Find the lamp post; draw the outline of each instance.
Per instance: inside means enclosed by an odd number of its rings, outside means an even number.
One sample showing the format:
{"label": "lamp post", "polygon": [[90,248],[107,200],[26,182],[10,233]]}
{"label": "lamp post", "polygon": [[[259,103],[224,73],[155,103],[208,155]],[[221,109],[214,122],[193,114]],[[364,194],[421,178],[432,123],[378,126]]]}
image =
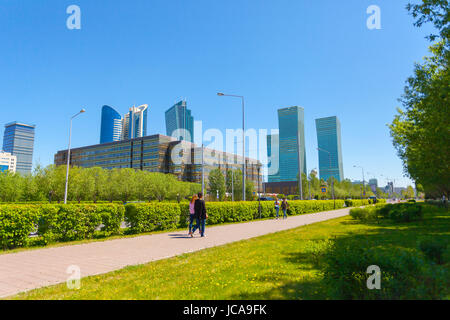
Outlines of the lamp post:
{"label": "lamp post", "polygon": [[366,195],[365,186],[364,169],[362,166],[360,166],[354,165],[355,168],[360,168],[362,169],[363,185],[363,196],[365,196]]}
{"label": "lamp post", "polygon": [[243,146],[243,196],[243,201],[246,201],[246,195],[245,191],[246,187],[245,181],[246,177],[246,171],[245,150],[245,106],[244,97],[239,95],[237,95],[225,94],[220,92],[216,94],[219,96],[224,96],[240,98],[242,102],[242,126],[243,134],[242,132]]}
{"label": "lamp post", "polygon": [[64,204],[67,204],[68,188],[69,168],[70,164],[71,142],[72,124],[72,120],[79,115],[85,112],[85,109],[81,109],[78,113],[71,117],[70,121],[69,134],[69,142],[68,146],[67,159],[66,176],[65,187]]}
{"label": "lamp post", "polygon": [[325,152],[327,152],[329,157],[329,169],[332,180],[331,179],[332,189],[332,195],[334,203],[334,209],[336,208],[335,203],[334,186],[334,175],[332,173],[331,157],[331,153],[330,152],[326,150],[321,148],[317,148],[317,150]]}
{"label": "lamp post", "polygon": [[202,193],[203,197],[205,197],[204,190],[204,145],[202,142],[201,151],[201,158],[202,156],[201,165],[201,171],[202,179],[201,177],[202,189]]}

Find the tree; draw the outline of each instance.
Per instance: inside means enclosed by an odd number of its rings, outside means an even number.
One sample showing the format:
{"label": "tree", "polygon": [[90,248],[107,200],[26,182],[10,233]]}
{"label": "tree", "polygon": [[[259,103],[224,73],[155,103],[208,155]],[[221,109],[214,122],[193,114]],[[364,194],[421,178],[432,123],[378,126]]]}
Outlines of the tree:
{"label": "tree", "polygon": [[210,171],[208,181],[208,193],[212,196],[210,197],[216,198],[217,193],[218,193],[220,202],[224,199],[226,189],[225,180],[225,179],[220,169],[217,168]]}

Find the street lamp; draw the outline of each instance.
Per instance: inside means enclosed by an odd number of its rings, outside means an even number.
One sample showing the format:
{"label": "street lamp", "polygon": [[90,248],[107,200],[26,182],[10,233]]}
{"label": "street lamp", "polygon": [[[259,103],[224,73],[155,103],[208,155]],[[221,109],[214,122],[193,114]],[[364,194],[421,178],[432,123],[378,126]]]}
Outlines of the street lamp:
{"label": "street lamp", "polygon": [[355,166],[352,166],[356,168],[360,168],[362,169],[363,183],[363,196],[365,196],[366,195],[365,186],[364,170],[365,169],[361,166],[353,165]]}
{"label": "street lamp", "polygon": [[331,153],[330,152],[326,150],[321,148],[317,148],[317,150],[325,152],[327,152],[329,157],[329,174],[331,175],[332,181],[331,179],[332,189],[332,195],[334,202],[334,210],[336,207],[335,203],[334,186],[334,175],[332,173],[331,157]]}
{"label": "street lamp", "polygon": [[246,201],[246,195],[245,191],[246,187],[245,183],[246,173],[245,149],[245,108],[244,97],[239,95],[237,95],[225,94],[220,92],[216,94],[219,96],[224,96],[240,98],[242,101],[242,126],[243,134],[242,132],[243,146],[243,196],[243,201]]}
{"label": "street lamp", "polygon": [[64,204],[67,204],[68,187],[69,169],[70,164],[71,140],[72,124],[72,120],[79,115],[86,112],[85,109],[81,109],[78,113],[71,117],[70,121],[69,136],[69,140],[67,156],[67,161],[66,176],[65,187]]}

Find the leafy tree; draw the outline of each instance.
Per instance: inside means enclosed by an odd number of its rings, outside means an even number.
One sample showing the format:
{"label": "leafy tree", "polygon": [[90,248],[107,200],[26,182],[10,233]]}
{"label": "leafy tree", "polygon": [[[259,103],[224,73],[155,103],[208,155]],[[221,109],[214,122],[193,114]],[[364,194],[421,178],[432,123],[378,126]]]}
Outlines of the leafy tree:
{"label": "leafy tree", "polygon": [[221,170],[217,168],[210,171],[208,181],[208,192],[213,198],[217,198],[217,194],[218,192],[220,202],[224,199],[226,188],[224,175],[222,174]]}

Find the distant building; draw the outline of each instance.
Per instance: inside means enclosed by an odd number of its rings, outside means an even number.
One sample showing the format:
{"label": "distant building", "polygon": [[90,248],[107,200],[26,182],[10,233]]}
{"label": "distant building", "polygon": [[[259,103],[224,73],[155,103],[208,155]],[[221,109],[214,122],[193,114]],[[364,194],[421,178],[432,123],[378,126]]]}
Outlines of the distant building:
{"label": "distant building", "polygon": [[316,126],[318,147],[319,165],[319,172],[320,178],[326,181],[333,176],[336,180],[341,181],[344,179],[341,143],[341,127],[340,122],[336,116],[321,118],[315,120]]}
{"label": "distant building", "polygon": [[166,135],[174,137],[179,140],[185,140],[189,142],[194,142],[194,119],[191,113],[191,110],[187,109],[187,104],[185,100],[181,100],[165,112],[166,131]]}
{"label": "distant building", "polygon": [[370,179],[368,183],[372,191],[373,192],[375,193],[378,187],[378,183],[377,179],[373,178],[374,179]]}
{"label": "distant building", "polygon": [[148,105],[145,104],[138,107],[131,107],[128,113],[121,117],[119,113],[113,108],[106,105],[102,107],[100,142],[101,144],[143,137],[147,135],[147,121]]}
{"label": "distant building", "polygon": [[16,172],[23,174],[28,174],[32,172],[33,153],[34,149],[35,127],[34,125],[30,125],[17,122],[13,122],[6,125],[5,126],[4,136],[3,141],[3,150],[17,157],[16,168]]}
{"label": "distant building", "polygon": [[[306,166],[305,134],[304,131],[304,110],[302,107],[295,106],[291,107],[285,108],[278,110],[279,134],[279,176],[278,181],[298,181],[298,177],[299,171],[306,174],[307,173]],[[300,155],[301,168],[299,169],[299,157]]]}
{"label": "distant building", "polygon": [[132,139],[139,138],[143,137],[147,135],[147,121],[148,105],[140,105],[142,106],[130,108],[129,113],[125,115],[122,121],[122,140]]}
{"label": "distant building", "polygon": [[[202,179],[202,148],[186,141],[180,141],[172,137],[157,134],[138,138],[71,149],[70,165],[84,168],[95,167],[100,167],[105,169],[128,168],[153,172],[169,173],[177,176],[179,180],[200,183]],[[228,169],[242,169],[242,156],[205,148],[203,152],[205,186],[211,169],[219,168],[225,175]],[[247,168],[246,177],[257,186],[262,184],[262,176],[261,163],[257,160],[246,157]],[[57,151],[54,160],[55,165],[65,165],[67,161],[67,150]]]}
{"label": "distant building", "polygon": [[12,153],[0,152],[0,173],[8,171],[15,173],[16,171],[16,167],[17,157],[11,154]]}
{"label": "distant building", "polygon": [[[267,135],[267,158],[269,162],[268,165],[268,182],[278,182],[280,181],[279,172],[279,134],[275,134],[271,135]],[[278,150],[272,150],[272,147],[274,147]]]}
{"label": "distant building", "polygon": [[106,105],[102,107],[101,125],[100,144],[112,142],[120,141],[122,137],[122,118],[120,114],[116,110],[109,106]]}

